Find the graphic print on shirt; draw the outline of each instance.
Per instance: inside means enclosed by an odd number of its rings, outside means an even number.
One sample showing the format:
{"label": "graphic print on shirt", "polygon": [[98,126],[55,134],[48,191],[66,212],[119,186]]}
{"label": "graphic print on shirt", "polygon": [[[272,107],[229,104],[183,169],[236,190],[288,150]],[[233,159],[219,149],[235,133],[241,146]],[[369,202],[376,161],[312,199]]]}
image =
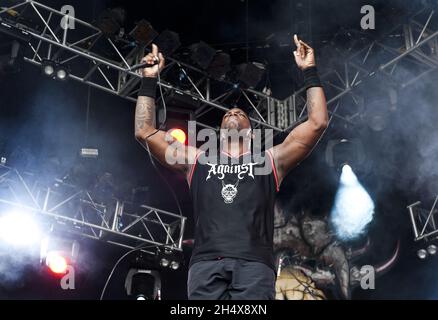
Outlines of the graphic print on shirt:
{"label": "graphic print on shirt", "polygon": [[[219,179],[222,183],[222,187],[221,194],[226,204],[232,204],[238,193],[238,188],[240,181],[244,179],[246,174],[254,180],[254,166],[258,165],[258,163],[250,163],[230,165],[226,164],[215,164],[207,163],[210,167],[206,181],[207,181],[214,176]],[[237,174],[238,181],[234,184],[225,184],[224,179],[226,174]]]}
{"label": "graphic print on shirt", "polygon": [[234,203],[233,202],[238,193],[238,189],[237,188],[239,184],[240,180],[239,179],[235,185],[231,184],[225,184],[225,183],[222,179],[222,189],[221,193],[225,203],[228,204]]}

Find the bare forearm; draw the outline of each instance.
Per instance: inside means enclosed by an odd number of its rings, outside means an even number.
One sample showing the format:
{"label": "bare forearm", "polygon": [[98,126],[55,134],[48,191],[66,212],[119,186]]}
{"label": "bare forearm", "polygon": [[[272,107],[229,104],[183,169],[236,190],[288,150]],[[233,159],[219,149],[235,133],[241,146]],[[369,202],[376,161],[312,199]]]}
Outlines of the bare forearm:
{"label": "bare forearm", "polygon": [[155,107],[155,101],[152,97],[139,96],[137,101],[135,117],[135,133],[137,138],[143,137],[150,132],[156,128],[155,113],[156,112]]}
{"label": "bare forearm", "polygon": [[324,92],[322,87],[312,87],[307,90],[307,105],[309,121],[311,121],[315,126],[320,127],[324,129],[327,125],[328,121],[328,114],[326,100]]}

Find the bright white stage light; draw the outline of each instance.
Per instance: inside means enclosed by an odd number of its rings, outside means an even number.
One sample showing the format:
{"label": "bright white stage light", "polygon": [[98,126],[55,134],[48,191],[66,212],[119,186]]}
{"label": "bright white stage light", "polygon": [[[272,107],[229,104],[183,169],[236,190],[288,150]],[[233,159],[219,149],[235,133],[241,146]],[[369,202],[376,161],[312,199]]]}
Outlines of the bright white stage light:
{"label": "bright white stage light", "polygon": [[431,255],[435,255],[437,252],[437,246],[433,244],[432,244],[428,246],[427,249],[427,253]]}
{"label": "bright white stage light", "polygon": [[349,165],[344,165],[340,180],[340,185],[336,195],[334,206],[331,213],[331,221],[335,228],[336,233],[338,237],[344,240],[350,240],[356,238],[364,232],[367,225],[372,221],[374,213],[374,203],[370,196],[360,183],[357,178],[352,169]]}
{"label": "bright white stage light", "polygon": [[426,250],[425,249],[421,249],[417,251],[417,256],[422,260],[426,259],[427,258],[427,254],[428,254]]}
{"label": "bright white stage light", "polygon": [[171,269],[174,270],[178,270],[180,266],[180,263],[176,261],[172,261],[170,265]]}
{"label": "bright white stage light", "polygon": [[4,215],[0,217],[0,240],[14,246],[18,246],[22,247],[38,243],[41,234],[38,225],[31,215],[26,213],[19,212],[15,211]]}

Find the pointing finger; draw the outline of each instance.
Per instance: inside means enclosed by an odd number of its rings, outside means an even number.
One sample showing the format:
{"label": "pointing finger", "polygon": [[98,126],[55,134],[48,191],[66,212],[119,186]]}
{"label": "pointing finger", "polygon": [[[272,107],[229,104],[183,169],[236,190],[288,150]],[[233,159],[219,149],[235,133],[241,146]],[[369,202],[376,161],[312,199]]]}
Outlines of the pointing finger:
{"label": "pointing finger", "polygon": [[159,50],[157,45],[153,44],[152,45],[152,53],[154,57],[158,57]]}
{"label": "pointing finger", "polygon": [[299,40],[297,35],[295,33],[294,38],[295,45],[296,45],[298,50],[300,49],[301,45],[300,41]]}

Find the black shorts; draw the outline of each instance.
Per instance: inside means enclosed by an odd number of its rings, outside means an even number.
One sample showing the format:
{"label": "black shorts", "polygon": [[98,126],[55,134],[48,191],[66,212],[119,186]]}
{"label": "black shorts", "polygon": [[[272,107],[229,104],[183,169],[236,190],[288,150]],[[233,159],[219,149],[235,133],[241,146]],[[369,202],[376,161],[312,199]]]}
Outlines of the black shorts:
{"label": "black shorts", "polygon": [[200,261],[193,264],[189,270],[188,279],[188,296],[189,300],[274,300],[275,296],[275,287],[276,275],[273,269],[263,263],[232,258],[224,258],[214,260]]}

